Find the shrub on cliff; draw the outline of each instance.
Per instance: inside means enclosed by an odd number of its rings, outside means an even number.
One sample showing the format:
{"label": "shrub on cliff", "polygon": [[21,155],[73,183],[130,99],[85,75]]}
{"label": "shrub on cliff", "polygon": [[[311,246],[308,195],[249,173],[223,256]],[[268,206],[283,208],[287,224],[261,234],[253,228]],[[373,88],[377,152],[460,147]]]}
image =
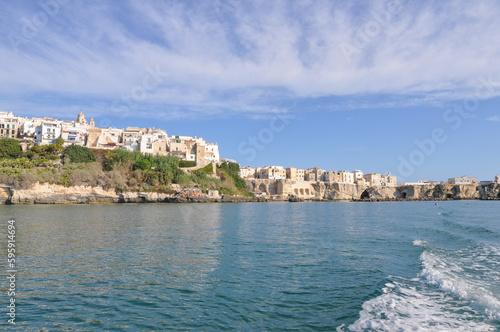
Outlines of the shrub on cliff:
{"label": "shrub on cliff", "polygon": [[230,162],[225,162],[220,165],[217,173],[222,180],[225,180],[226,174],[233,179],[234,185],[242,195],[251,197],[254,195],[249,192],[245,181],[239,175],[239,164]]}
{"label": "shrub on cliff", "polygon": [[38,180],[36,174],[35,174],[31,172],[24,172],[19,175],[19,187],[21,187],[23,189],[27,189],[33,186]]}
{"label": "shrub on cliff", "polygon": [[190,167],[195,167],[196,165],[196,161],[180,160],[179,163],[179,167],[185,168]]}
{"label": "shrub on cliff", "polygon": [[18,141],[14,139],[6,138],[2,138],[4,139],[0,139],[0,158],[17,158],[21,156],[22,151]]}
{"label": "shrub on cliff", "polygon": [[136,170],[138,169],[143,170],[149,170],[151,167],[151,163],[146,159],[142,159],[137,161],[136,161],[133,167],[135,171]]}
{"label": "shrub on cliff", "polygon": [[91,149],[77,145],[72,145],[67,147],[66,147],[63,153],[63,158],[68,157],[70,162],[73,163],[85,163],[94,162],[96,159],[94,152]]}

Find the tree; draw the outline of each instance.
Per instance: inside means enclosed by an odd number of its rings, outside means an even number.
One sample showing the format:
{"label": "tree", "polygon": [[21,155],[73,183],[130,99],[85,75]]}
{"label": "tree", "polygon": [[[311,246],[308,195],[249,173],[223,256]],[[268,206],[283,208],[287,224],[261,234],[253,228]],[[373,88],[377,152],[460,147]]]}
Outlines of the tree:
{"label": "tree", "polygon": [[20,157],[22,152],[18,142],[17,140],[8,138],[3,138],[5,139],[0,139],[0,158],[16,158]]}
{"label": "tree", "polygon": [[63,153],[63,158],[68,157],[70,162],[73,163],[83,163],[94,162],[96,159],[94,152],[91,149],[77,145],[72,145],[67,147],[66,147]]}
{"label": "tree", "polygon": [[63,147],[64,143],[64,139],[61,137],[59,138],[55,141],[55,145],[57,149],[58,150],[59,150]]}
{"label": "tree", "polygon": [[134,166],[134,170],[138,169],[143,170],[149,170],[151,167],[151,162],[146,159],[141,159],[136,162],[135,162]]}

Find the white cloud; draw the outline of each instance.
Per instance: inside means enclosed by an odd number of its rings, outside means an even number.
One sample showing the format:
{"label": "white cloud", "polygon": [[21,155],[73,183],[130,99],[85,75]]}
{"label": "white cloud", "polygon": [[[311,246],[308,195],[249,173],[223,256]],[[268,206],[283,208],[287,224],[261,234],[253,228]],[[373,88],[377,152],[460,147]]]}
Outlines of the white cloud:
{"label": "white cloud", "polygon": [[[357,3],[340,1],[260,2],[221,1],[215,4],[175,2],[144,3],[134,2],[117,6],[115,2],[67,3],[55,15],[15,52],[5,37],[0,44],[0,81],[3,99],[13,95],[20,97],[35,94],[51,94],[113,102],[130,93],[133,88],[141,85],[149,67],[159,66],[168,75],[161,84],[147,91],[147,100],[142,107],[159,106],[186,109],[196,113],[218,114],[225,111],[249,113],[264,113],[273,111],[269,101],[284,96],[288,98],[308,98],[379,94],[401,96],[382,100],[381,104],[404,105],[462,98],[473,94],[479,77],[493,75],[494,81],[500,81],[500,68],[495,65],[500,54],[498,17],[500,13],[500,4],[492,0],[471,3],[466,1],[404,2],[377,31],[375,16],[386,14],[387,1]],[[11,5],[0,15],[10,35],[22,36],[22,17],[30,18],[41,9],[37,6],[19,9]],[[347,62],[339,45],[345,44],[361,46],[356,42],[359,31],[372,34]],[[353,98],[350,108],[364,107]],[[492,96],[499,94],[500,86]]]}
{"label": "white cloud", "polygon": [[500,122],[500,116],[493,116],[488,118],[485,120],[496,122]]}

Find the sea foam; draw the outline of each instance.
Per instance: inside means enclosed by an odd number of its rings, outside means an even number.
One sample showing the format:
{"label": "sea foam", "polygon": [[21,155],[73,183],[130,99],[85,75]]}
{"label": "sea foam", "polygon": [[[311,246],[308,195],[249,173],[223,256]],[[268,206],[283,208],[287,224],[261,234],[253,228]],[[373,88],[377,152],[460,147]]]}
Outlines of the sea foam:
{"label": "sea foam", "polygon": [[470,248],[448,255],[444,252],[438,252],[424,251],[420,257],[423,269],[419,276],[425,280],[428,284],[435,285],[441,290],[457,298],[469,301],[472,306],[479,307],[491,319],[500,319],[500,298],[499,289],[490,287],[500,284],[500,271],[495,269],[498,263],[497,257],[486,254],[495,248],[484,247],[479,248]]}
{"label": "sea foam", "polygon": [[363,304],[359,319],[347,329],[351,331],[364,331],[368,330],[375,331],[459,331],[495,331],[497,328],[481,320],[481,316],[470,308],[461,306],[460,308],[455,307],[450,297],[437,292],[425,292],[407,284],[407,282],[396,282],[388,283],[383,289],[384,294],[368,301]]}

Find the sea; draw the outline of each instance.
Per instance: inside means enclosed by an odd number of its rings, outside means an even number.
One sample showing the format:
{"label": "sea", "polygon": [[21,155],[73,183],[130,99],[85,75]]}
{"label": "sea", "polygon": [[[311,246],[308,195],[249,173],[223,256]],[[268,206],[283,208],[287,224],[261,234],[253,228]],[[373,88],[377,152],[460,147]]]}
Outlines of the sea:
{"label": "sea", "polygon": [[[0,206],[0,272],[4,277],[0,283],[0,330],[25,331],[281,331],[289,330],[310,331],[500,331],[500,201],[427,201],[423,202],[345,202],[182,204],[7,205]],[[8,322],[10,301],[7,259],[9,219],[15,226],[15,325]]]}

